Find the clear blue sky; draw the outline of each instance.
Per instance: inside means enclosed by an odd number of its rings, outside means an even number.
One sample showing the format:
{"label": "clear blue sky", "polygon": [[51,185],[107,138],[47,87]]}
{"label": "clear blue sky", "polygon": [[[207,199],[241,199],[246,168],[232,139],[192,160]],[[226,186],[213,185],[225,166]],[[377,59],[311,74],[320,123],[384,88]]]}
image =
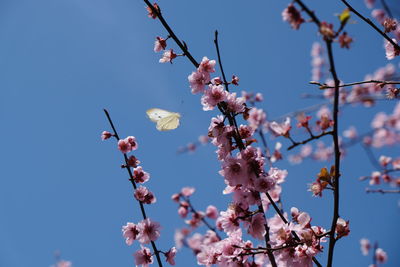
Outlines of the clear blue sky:
{"label": "clear blue sky", "polygon": [[[173,235],[176,228],[184,225],[169,197],[185,185],[198,188],[192,202],[201,210],[212,203],[225,210],[230,197],[220,195],[225,185],[216,171],[220,169],[212,146],[204,147],[190,155],[176,155],[177,148],[206,133],[210,119],[216,112],[202,112],[198,96],[191,95],[187,79],[193,68],[187,60],[178,58],[173,65],[158,63],[159,55],[153,52],[154,37],[158,35],[165,36],[165,31],[158,22],[147,18],[143,1],[79,0],[1,0],[0,5],[0,142],[1,151],[0,208],[0,267],[50,266],[53,262],[53,251],[60,250],[63,258],[71,260],[76,267],[99,266],[133,266],[132,254],[138,247],[126,247],[120,229],[128,221],[138,222],[140,218],[125,171],[119,168],[122,158],[114,142],[101,142],[99,133],[110,128],[101,109],[108,108],[122,136],[135,135],[139,143],[137,155],[152,178],[148,185],[159,201],[148,208],[148,214],[163,225],[159,246],[166,250],[173,245]],[[198,61],[204,56],[214,59],[213,30],[219,29],[224,66],[228,75],[235,74],[241,78],[239,89],[263,93],[265,100],[263,106],[271,119],[318,102],[300,98],[302,93],[316,93],[316,88],[307,84],[311,77],[310,52],[312,43],[319,39],[314,25],[308,24],[295,31],[282,21],[281,13],[289,1],[187,1],[160,1],[165,16],[181,39],[185,40]],[[398,196],[364,194],[364,185],[357,178],[374,170],[360,148],[353,147],[343,162],[341,216],[350,221],[351,235],[337,243],[335,266],[368,266],[370,259],[361,255],[358,242],[363,236],[379,243],[389,256],[388,266],[400,266],[398,235],[399,215]],[[335,48],[339,78],[347,82],[362,80],[365,75],[386,64],[382,38],[356,18],[356,23],[349,25],[347,30],[355,39],[351,51]],[[278,163],[279,167],[288,169],[289,175],[283,190],[284,205],[287,210],[293,206],[310,213],[314,223],[329,228],[331,217],[331,199],[327,193],[322,199],[313,198],[306,189],[320,168],[331,164],[309,161],[299,166],[291,166],[286,162]],[[153,106],[179,112],[183,115],[181,128],[170,132],[158,132],[145,115],[145,111]],[[395,102],[385,102],[372,109],[357,108],[345,110],[341,117],[341,131],[356,122],[366,130],[373,115],[378,110],[392,111]],[[322,4],[307,0],[323,20],[338,22],[333,14],[342,12],[343,7],[340,1],[326,1]],[[177,256],[177,266],[195,266],[195,260],[186,249]],[[370,13],[360,1],[354,6],[366,15]],[[386,152],[394,157],[399,146]]]}

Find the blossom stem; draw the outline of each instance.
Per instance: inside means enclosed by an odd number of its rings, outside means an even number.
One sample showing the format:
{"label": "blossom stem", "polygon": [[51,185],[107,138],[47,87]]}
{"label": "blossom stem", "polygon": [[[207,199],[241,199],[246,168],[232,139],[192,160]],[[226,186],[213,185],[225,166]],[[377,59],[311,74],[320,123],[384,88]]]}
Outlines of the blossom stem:
{"label": "blossom stem", "polygon": [[[129,180],[131,183],[135,191],[137,188],[137,186],[134,180],[134,177],[132,173],[131,168],[128,163],[128,158],[126,154],[127,153],[123,153],[126,166],[125,168],[127,171],[129,175]],[[103,109],[108,120],[114,133],[114,137],[118,140],[120,140],[120,138],[117,132],[113,122],[110,116],[108,111],[105,109]],[[162,267],[162,263],[159,252],[154,241],[151,241],[151,245],[153,249],[155,255],[159,266]],[[146,219],[147,217],[143,203],[139,201],[138,200],[143,219]]]}
{"label": "blossom stem", "polygon": [[375,25],[371,20],[367,18],[362,15],[356,10],[345,0],[341,0],[350,10],[351,11],[368,24],[374,29],[381,35],[389,42],[394,46],[396,50],[400,50],[400,46],[393,41],[390,37]]}

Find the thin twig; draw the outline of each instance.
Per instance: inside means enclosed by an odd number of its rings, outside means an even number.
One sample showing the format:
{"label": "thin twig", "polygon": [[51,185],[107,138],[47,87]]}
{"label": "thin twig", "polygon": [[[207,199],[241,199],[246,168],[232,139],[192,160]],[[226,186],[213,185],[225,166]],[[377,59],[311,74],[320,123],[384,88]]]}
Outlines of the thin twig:
{"label": "thin twig", "polygon": [[[135,191],[137,188],[137,186],[134,180],[134,177],[132,173],[131,168],[128,163],[128,158],[126,154],[127,153],[123,153],[126,166],[125,168],[127,171],[129,175],[129,180],[131,183]],[[105,109],[103,109],[108,120],[114,133],[113,136],[118,140],[120,140],[120,138],[115,127],[111,118],[108,111]],[[156,256],[157,261],[159,266],[162,267],[162,262],[159,254],[159,250],[158,250],[154,241],[151,241],[151,245]],[[140,201],[138,201],[142,215],[143,219],[146,219],[147,217],[144,207],[143,203]]]}
{"label": "thin twig", "polygon": [[306,144],[307,143],[313,140],[319,139],[320,138],[326,135],[332,135],[333,133],[333,131],[330,131],[326,132],[322,132],[321,134],[317,135],[313,135],[309,138],[300,142],[295,142],[290,146],[286,149],[289,150],[290,150],[300,145]]}
{"label": "thin twig", "polygon": [[[388,84],[400,84],[400,81],[390,81],[372,80],[367,80],[369,81],[364,81],[356,82],[345,84],[340,85],[337,87],[345,87],[357,85],[363,84],[374,83],[385,85]],[[334,88],[334,86],[329,86],[326,84],[320,83],[315,81],[311,81],[310,84],[314,84],[320,86],[319,89],[321,89],[321,90]]]}
{"label": "thin twig", "polygon": [[381,0],[382,5],[385,11],[386,11],[390,18],[394,18],[391,11],[390,10],[385,0]]}
{"label": "thin twig", "polygon": [[366,188],[366,193],[379,193],[383,194],[388,193],[392,193],[399,194],[400,192],[400,190],[390,190],[378,189],[374,189]]}
{"label": "thin twig", "polygon": [[400,51],[400,46],[393,41],[390,37],[375,25],[371,20],[367,18],[362,15],[356,10],[345,0],[341,0],[350,10],[351,11],[363,20],[379,33],[381,35],[389,42],[393,45],[395,49]]}

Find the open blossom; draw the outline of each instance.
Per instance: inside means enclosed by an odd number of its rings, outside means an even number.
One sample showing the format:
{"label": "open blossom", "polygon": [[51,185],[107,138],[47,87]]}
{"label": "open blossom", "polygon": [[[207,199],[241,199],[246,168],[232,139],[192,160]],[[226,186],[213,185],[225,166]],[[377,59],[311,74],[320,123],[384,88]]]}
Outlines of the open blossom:
{"label": "open blossom", "polygon": [[177,252],[177,249],[174,247],[172,247],[169,251],[165,253],[166,260],[169,264],[174,265],[175,265],[175,256]]}
{"label": "open blossom", "polygon": [[138,168],[134,168],[134,179],[136,183],[144,183],[148,181],[150,177],[150,174],[144,171],[143,170],[141,166],[136,167]]}
{"label": "open blossom", "polygon": [[229,235],[231,233],[239,229],[239,220],[237,215],[234,210],[235,209],[230,208],[229,207],[227,211],[222,211],[220,212],[220,216],[217,221],[217,224],[219,224],[221,228],[225,232]]}
{"label": "open blossom", "polygon": [[266,223],[263,214],[259,213],[251,217],[251,221],[249,225],[248,232],[251,236],[260,240],[263,240],[266,233],[265,224]]}
{"label": "open blossom", "polygon": [[[389,60],[391,60],[395,58],[395,57],[400,55],[400,50],[393,46],[393,44],[388,41],[386,41],[385,46],[386,54],[386,58]],[[392,38],[393,42],[397,44],[397,43],[396,39]]]}
{"label": "open blossom", "polygon": [[391,163],[392,159],[393,158],[389,157],[382,155],[381,157],[380,155],[379,162],[380,163],[382,167],[387,167],[388,164]]}
{"label": "open blossom", "polygon": [[291,128],[290,123],[290,117],[287,117],[284,122],[280,124],[274,121],[271,123],[269,125],[270,128],[275,135],[280,136],[288,137],[289,136],[289,132]]}
{"label": "open blossom", "polygon": [[222,170],[218,172],[224,177],[227,183],[231,186],[242,185],[246,185],[250,182],[249,179],[247,163],[246,161],[240,158],[232,157],[227,157],[224,161],[222,165]]}
{"label": "open blossom", "polygon": [[165,50],[166,46],[167,46],[166,39],[164,39],[161,37],[157,36],[156,39],[154,47],[154,52],[159,52],[163,50]]}
{"label": "open blossom", "polygon": [[382,24],[384,26],[385,30],[385,32],[388,32],[395,31],[397,27],[397,23],[396,19],[391,18],[387,17]]}
{"label": "open blossom", "polygon": [[224,88],[222,85],[210,85],[208,91],[207,89],[201,99],[201,102],[203,106],[203,110],[208,111],[206,110],[211,110],[221,102],[226,100],[228,95],[228,93]]}
{"label": "open blossom", "polygon": [[218,215],[218,210],[215,206],[211,205],[209,205],[206,210],[206,216],[212,219],[217,219]]}
{"label": "open blossom", "polygon": [[265,122],[266,118],[266,114],[262,109],[252,108],[249,112],[249,116],[247,120],[248,120],[250,126],[254,129],[256,129]]}
{"label": "open blossom", "polygon": [[206,57],[203,57],[203,58],[198,68],[198,71],[212,73],[210,72],[215,72],[215,68],[216,62],[215,60],[210,60]]}
{"label": "open blossom", "polygon": [[131,244],[132,246],[133,241],[136,240],[139,233],[139,231],[136,224],[128,222],[127,225],[123,226],[122,230],[123,234],[123,237],[126,238],[126,244],[130,246]]}
{"label": "open blossom", "polygon": [[368,255],[369,251],[371,247],[371,245],[368,239],[363,238],[363,239],[360,240],[360,242],[361,248],[360,246],[361,251],[364,256]]}
{"label": "open blossom", "polygon": [[372,10],[371,14],[378,22],[382,24],[384,21],[386,17],[386,14],[384,10],[380,9],[376,9]]}
{"label": "open blossom", "polygon": [[345,48],[349,49],[350,47],[350,45],[353,41],[353,39],[345,32],[339,36],[338,40],[341,48]]}
{"label": "open blossom", "polygon": [[145,243],[146,244],[151,242],[149,241],[156,241],[160,235],[160,224],[157,222],[153,222],[148,218],[146,219],[141,221],[137,226],[139,233],[137,238],[141,243]]}
{"label": "open blossom", "polygon": [[343,136],[350,139],[353,139],[357,137],[357,131],[355,127],[354,126],[350,126],[347,130],[343,131]]}
{"label": "open blossom", "polygon": [[283,20],[286,21],[290,24],[292,28],[297,30],[304,21],[304,20],[301,15],[301,13],[297,10],[293,4],[289,4],[287,8],[283,10],[282,15]]}
{"label": "open blossom", "polygon": [[378,263],[385,263],[387,260],[387,254],[383,249],[379,248],[377,248],[375,252],[375,257]]}
{"label": "open blossom", "polygon": [[260,192],[266,192],[270,190],[274,187],[275,183],[275,180],[272,178],[266,175],[263,175],[256,179],[255,180],[255,189]]}
{"label": "open blossom", "polygon": [[372,172],[369,183],[371,185],[375,185],[380,184],[380,180],[381,174],[379,171],[375,171],[373,172]]}
{"label": "open blossom", "polygon": [[134,195],[137,200],[143,203],[147,204],[151,204],[156,202],[156,199],[153,193],[149,191],[146,187],[140,186],[135,191]]}
{"label": "open blossom", "polygon": [[192,195],[195,191],[195,188],[193,187],[185,187],[181,189],[181,194],[186,197],[188,197]]}
{"label": "open blossom", "polygon": [[173,49],[169,49],[171,50],[168,50],[164,52],[162,57],[159,61],[160,63],[164,63],[168,62],[172,63],[172,60],[176,58],[177,56],[178,55],[174,53]]}
{"label": "open blossom", "polygon": [[200,71],[195,71],[197,72],[192,72],[192,74],[188,76],[188,79],[189,81],[192,94],[195,94],[203,92],[206,84],[208,84],[210,81],[210,75],[208,72]]}
{"label": "open blossom", "polygon": [[[148,17],[154,19],[158,18],[157,17],[157,13],[155,11],[154,13],[152,8],[147,6],[146,8],[148,12]],[[154,3],[153,6],[156,11],[159,11],[159,7],[157,3]]]}
{"label": "open blossom", "polygon": [[244,104],[245,100],[244,98],[240,97],[236,97],[236,93],[231,93],[229,94],[228,94],[226,102],[227,102],[227,107],[230,112],[239,113],[243,112],[245,108]]}
{"label": "open blossom", "polygon": [[349,221],[345,221],[344,219],[340,218],[337,219],[336,230],[337,236],[336,238],[338,239],[342,237],[347,236],[350,232],[349,225]]}
{"label": "open blossom", "polygon": [[141,249],[135,252],[134,255],[136,267],[137,266],[147,267],[150,266],[148,265],[153,263],[153,258],[150,249],[146,247],[141,246]]}
{"label": "open blossom", "polygon": [[131,151],[136,150],[138,147],[135,137],[131,136],[129,136],[126,138],[118,141],[118,149],[123,153],[127,153]]}

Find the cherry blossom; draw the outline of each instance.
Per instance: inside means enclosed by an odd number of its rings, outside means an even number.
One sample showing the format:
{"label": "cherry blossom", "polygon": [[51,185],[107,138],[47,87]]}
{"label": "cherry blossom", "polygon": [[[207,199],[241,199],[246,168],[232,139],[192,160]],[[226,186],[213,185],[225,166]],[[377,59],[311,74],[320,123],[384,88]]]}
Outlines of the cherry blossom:
{"label": "cherry blossom", "polygon": [[145,244],[150,243],[150,241],[156,241],[160,235],[160,224],[157,222],[152,221],[148,218],[144,220],[143,220],[137,224],[137,228],[139,231],[139,233],[137,237],[138,241]]}
{"label": "cherry blossom", "polygon": [[142,246],[140,247],[142,248],[134,253],[135,263],[138,266],[147,267],[151,264],[153,263],[153,258],[150,249],[146,247]]}

